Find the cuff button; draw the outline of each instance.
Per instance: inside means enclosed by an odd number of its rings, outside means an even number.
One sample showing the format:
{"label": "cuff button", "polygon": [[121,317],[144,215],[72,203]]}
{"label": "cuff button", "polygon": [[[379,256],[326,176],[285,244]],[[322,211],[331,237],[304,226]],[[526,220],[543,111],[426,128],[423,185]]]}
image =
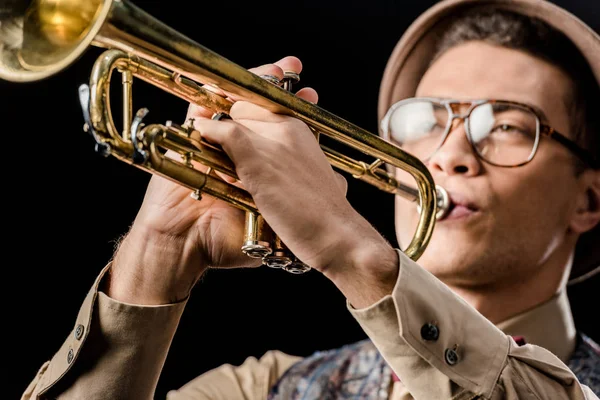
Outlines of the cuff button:
{"label": "cuff button", "polygon": [[70,364],[73,360],[74,356],[74,352],[72,348],[70,348],[68,353],[67,356],[67,363]]}
{"label": "cuff button", "polygon": [[82,338],[84,330],[84,326],[82,324],[78,324],[74,332],[74,335],[77,340],[79,340]]}
{"label": "cuff button", "polygon": [[445,350],[445,360],[448,365],[454,365],[459,362],[459,357],[457,351],[454,349],[449,348]]}
{"label": "cuff button", "polygon": [[421,336],[424,340],[429,341],[436,341],[439,337],[439,329],[435,324],[431,323],[427,323],[422,326],[421,331]]}

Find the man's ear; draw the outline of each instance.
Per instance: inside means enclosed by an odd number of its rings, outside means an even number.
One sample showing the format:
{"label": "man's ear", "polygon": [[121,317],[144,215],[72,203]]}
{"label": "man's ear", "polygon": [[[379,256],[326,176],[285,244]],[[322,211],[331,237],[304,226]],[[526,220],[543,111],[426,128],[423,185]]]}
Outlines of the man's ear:
{"label": "man's ear", "polygon": [[575,232],[580,234],[590,230],[600,223],[600,169],[593,170],[588,169],[582,172],[579,178],[581,184],[578,196],[576,207],[571,223],[571,229]]}

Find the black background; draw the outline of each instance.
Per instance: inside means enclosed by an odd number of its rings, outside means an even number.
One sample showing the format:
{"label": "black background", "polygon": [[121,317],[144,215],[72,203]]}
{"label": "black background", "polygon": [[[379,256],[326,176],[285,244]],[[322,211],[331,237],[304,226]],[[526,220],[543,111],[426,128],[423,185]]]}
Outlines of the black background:
{"label": "black background", "polygon": [[[10,378],[4,385],[2,398],[18,398],[43,362],[51,357],[71,331],[81,303],[99,271],[110,258],[116,239],[128,229],[140,205],[150,175],[112,158],[102,158],[94,152],[92,139],[82,131],[82,117],[77,95],[77,86],[88,81],[91,66],[102,50],[93,48],[70,67],[45,81],[25,84],[0,82],[3,167],[3,307],[8,316],[3,318],[3,363]],[[184,34],[242,66],[251,67],[278,60],[287,55],[297,55],[304,63],[301,86],[312,86],[320,93],[320,106],[375,133],[378,87],[388,55],[407,26],[434,1],[317,1],[285,2],[274,0],[205,2],[136,0],[136,4]],[[364,334],[346,310],[344,298],[331,283],[315,271],[300,277],[267,268],[255,270],[211,271],[193,293],[179,326],[159,384],[157,398],[163,398],[166,390],[177,387],[205,371],[224,363],[240,363],[248,356],[260,356],[270,348],[301,355],[363,339]],[[348,196],[354,206],[393,243],[393,199],[369,186],[351,179]],[[150,108],[149,121],[183,120],[187,104],[138,80],[134,87],[134,106]],[[577,326],[599,341],[600,331],[591,315],[597,315],[599,278],[569,289]],[[600,27],[600,5],[588,0],[555,2],[573,12],[598,31]]]}

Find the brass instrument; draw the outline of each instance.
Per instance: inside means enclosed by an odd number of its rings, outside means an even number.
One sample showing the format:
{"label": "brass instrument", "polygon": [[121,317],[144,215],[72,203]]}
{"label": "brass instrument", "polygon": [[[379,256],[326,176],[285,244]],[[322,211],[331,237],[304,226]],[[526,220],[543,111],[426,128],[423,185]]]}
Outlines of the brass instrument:
{"label": "brass instrument", "polygon": [[[292,254],[262,218],[249,193],[224,181],[210,171],[215,170],[237,179],[234,165],[221,149],[203,140],[200,133],[189,126],[170,123],[145,125],[143,119],[148,110],[132,111],[132,77],[141,79],[187,101],[213,110],[215,117],[227,116],[232,102],[203,87],[212,86],[275,112],[293,116],[305,122],[318,137],[323,134],[375,158],[374,162],[357,161],[337,151],[321,146],[331,165],[384,191],[400,195],[417,203],[420,211],[420,217],[414,237],[404,252],[414,260],[418,259],[429,242],[435,223],[448,209],[447,193],[436,185],[424,164],[396,146],[292,94],[290,85],[299,77],[290,75],[283,86],[276,85],[215,53],[169,27],[126,0],[9,0],[7,6],[0,6],[0,78],[14,82],[29,82],[44,79],[62,70],[76,61],[90,45],[106,49],[94,64],[89,83],[79,88],[86,130],[95,138],[97,151],[107,156],[111,155],[138,168],[170,179],[190,189],[194,197],[199,198],[204,193],[226,201],[246,212],[246,232],[242,249],[249,257],[262,258],[264,264],[294,273],[306,272],[310,268]],[[116,69],[122,74],[123,98],[123,128],[120,133],[114,124],[109,99],[109,89],[112,72]],[[415,188],[402,184],[386,171],[385,163],[409,172],[416,182]],[[168,149],[182,155],[183,161],[177,161],[164,155]],[[192,160],[209,168],[202,171],[192,166]]]}

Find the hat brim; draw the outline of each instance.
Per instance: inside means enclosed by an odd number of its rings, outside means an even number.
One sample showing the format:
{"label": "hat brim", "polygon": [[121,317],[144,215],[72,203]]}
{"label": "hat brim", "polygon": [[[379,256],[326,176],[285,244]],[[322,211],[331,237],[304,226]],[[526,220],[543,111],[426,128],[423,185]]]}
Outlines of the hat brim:
{"label": "hat brim", "polygon": [[[379,93],[378,116],[380,122],[391,105],[400,100],[414,96],[419,82],[429,65],[434,54],[437,37],[452,21],[452,16],[467,9],[495,7],[512,11],[529,16],[539,18],[566,35],[576,46],[587,60],[595,77],[600,85],[600,36],[575,15],[556,5],[544,0],[445,0],[438,3],[419,16],[404,33],[394,49],[385,68]],[[581,237],[578,243],[569,282],[573,284],[586,280],[600,271],[600,225]]]}

